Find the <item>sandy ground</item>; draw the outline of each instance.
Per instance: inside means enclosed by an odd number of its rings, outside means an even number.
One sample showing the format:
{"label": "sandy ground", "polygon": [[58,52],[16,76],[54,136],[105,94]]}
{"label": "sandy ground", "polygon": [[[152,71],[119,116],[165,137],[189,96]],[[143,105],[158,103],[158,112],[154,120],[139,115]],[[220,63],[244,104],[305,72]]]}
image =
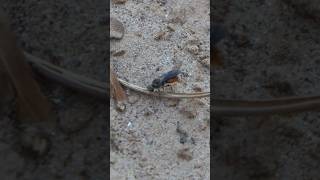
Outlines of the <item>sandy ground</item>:
{"label": "sandy ground", "polygon": [[[216,21],[224,25],[230,34],[218,45],[223,57],[224,68],[215,69],[214,76],[214,91],[218,98],[225,97],[243,99],[272,98],[282,96],[319,94],[319,51],[320,47],[319,38],[320,27],[315,18],[299,12],[309,13],[313,12],[317,13],[317,6],[309,6],[308,1],[281,1],[277,0],[261,1],[246,0],[242,1],[232,0],[215,0],[213,14]],[[309,113],[293,114],[245,118],[212,118],[214,135],[213,142],[215,146],[213,176],[216,179],[232,180],[237,179],[255,180],[260,179],[276,179],[280,180],[295,179],[318,179],[319,165],[319,128],[320,124],[319,113],[314,112]],[[300,4],[308,4],[304,7]],[[292,6],[295,2],[299,3]]]}
{"label": "sandy ground", "polygon": [[[111,102],[111,129],[107,129],[106,124],[109,114],[106,103],[100,100],[90,98],[38,77],[41,87],[52,103],[58,118],[55,134],[48,138],[50,144],[48,152],[41,156],[25,153],[25,145],[19,140],[26,135],[25,127],[16,122],[14,101],[4,108],[0,108],[0,167],[1,179],[17,179],[34,180],[38,179],[99,180],[105,179],[109,165],[107,161],[108,154],[106,140],[106,134],[111,131],[111,175],[113,179],[209,179],[209,99],[172,101],[140,95],[128,90],[129,101],[125,112],[115,111],[113,102]],[[209,70],[201,62],[209,57],[209,1],[145,1],[129,1],[122,5],[111,4],[111,13],[125,25],[126,31],[123,40],[111,42],[113,53],[124,49],[125,54],[111,59],[117,73],[121,77],[141,86],[146,86],[157,76],[179,64],[183,72],[181,84],[177,85],[175,91],[186,92],[197,90],[209,91]],[[43,1],[1,0],[1,5],[10,18],[13,29],[17,34],[19,43],[25,50],[50,62],[86,76],[101,80],[106,80],[105,67],[107,53],[106,25],[105,20],[106,0],[82,1],[69,0]],[[162,37],[160,31],[165,32]]]}
{"label": "sandy ground", "polygon": [[[112,136],[111,155],[111,178],[117,179],[209,179],[210,175],[209,165],[210,157],[209,139],[210,135],[209,122],[209,99],[180,100],[176,101],[140,95],[128,90],[129,97],[126,112],[118,112],[114,106],[114,102],[111,102],[111,132]],[[111,62],[120,77],[140,86],[145,87],[151,83],[153,79],[177,65],[181,64],[180,70],[184,72],[181,78],[182,82],[175,87],[174,92],[191,92],[199,88],[203,91],[209,91],[209,69],[199,62],[209,56],[209,28],[210,24],[209,17],[209,0],[198,1],[186,0],[173,1],[175,0],[161,1],[142,0],[144,1],[128,1],[123,4],[117,4],[111,3],[111,15],[123,23],[126,29],[125,35],[121,41],[111,41],[111,52],[117,54],[121,51],[125,51],[124,55],[111,57]]]}

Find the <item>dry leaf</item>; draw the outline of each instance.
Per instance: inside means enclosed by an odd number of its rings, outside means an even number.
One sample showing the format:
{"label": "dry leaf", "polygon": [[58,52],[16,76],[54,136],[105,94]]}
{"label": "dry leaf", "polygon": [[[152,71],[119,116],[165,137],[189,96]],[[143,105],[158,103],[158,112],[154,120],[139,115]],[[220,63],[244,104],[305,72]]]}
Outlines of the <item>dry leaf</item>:
{"label": "dry leaf", "polygon": [[223,67],[223,63],[222,58],[218,49],[217,48],[213,48],[211,58],[211,62],[212,60],[211,64],[215,67]]}
{"label": "dry leaf", "polygon": [[40,88],[36,81],[33,79],[31,67],[26,63],[24,55],[22,51],[18,47],[16,43],[16,38],[14,34],[10,29],[8,23],[0,11],[0,60],[4,70],[10,78],[11,82],[13,86],[16,91],[18,103],[18,118],[23,121],[34,121],[38,122],[42,121],[49,120],[51,113],[51,108],[49,103],[46,97],[41,93]]}
{"label": "dry leaf", "polygon": [[1,61],[0,62],[0,110],[3,106],[7,106],[7,102],[8,104],[12,99],[13,101],[14,95],[14,91],[10,82],[10,78],[8,76],[6,72],[3,68]]}
{"label": "dry leaf", "polygon": [[119,106],[123,106],[123,104],[122,104],[127,98],[127,97],[124,90],[119,82],[115,73],[111,67],[110,69],[110,81],[112,90],[111,91],[116,102],[118,107],[121,110],[125,110]]}

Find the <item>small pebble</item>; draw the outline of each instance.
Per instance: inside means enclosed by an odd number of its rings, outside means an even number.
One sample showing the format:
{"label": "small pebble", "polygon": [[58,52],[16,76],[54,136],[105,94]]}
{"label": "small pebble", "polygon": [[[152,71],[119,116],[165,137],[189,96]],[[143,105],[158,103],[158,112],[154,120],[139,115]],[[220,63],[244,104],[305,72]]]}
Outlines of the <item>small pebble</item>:
{"label": "small pebble", "polygon": [[142,34],[139,32],[135,32],[134,35],[138,37],[142,37]]}
{"label": "small pebble", "polygon": [[178,158],[183,160],[188,161],[192,160],[192,154],[189,150],[189,148],[185,148],[183,149],[182,149],[177,152],[177,156]]}
{"label": "small pebble", "polygon": [[131,104],[135,104],[137,101],[138,103],[138,101],[140,98],[141,97],[137,94],[132,94],[134,95],[129,95],[128,98],[128,102]]}
{"label": "small pebble", "polygon": [[176,31],[176,28],[174,24],[170,23],[167,25],[168,30],[172,32]]}
{"label": "small pebble", "polygon": [[117,103],[116,104],[116,110],[120,112],[124,112],[126,108],[126,107],[125,103],[119,102]]}
{"label": "small pebble", "polygon": [[160,6],[164,6],[167,2],[167,0],[157,0],[157,4],[158,2]]}
{"label": "small pebble", "polygon": [[193,88],[194,91],[197,92],[202,92],[202,88],[197,85],[194,85]]}
{"label": "small pebble", "polygon": [[154,39],[158,41],[160,40],[164,40],[164,39],[166,32],[165,31],[161,31],[154,34]]}
{"label": "small pebble", "polygon": [[200,60],[200,63],[204,66],[208,68],[210,68],[210,58],[204,58],[206,59]]}
{"label": "small pebble", "polygon": [[122,56],[127,52],[124,50],[119,50],[121,51],[117,51],[112,54],[114,57]]}
{"label": "small pebble", "polygon": [[49,150],[50,148],[50,144],[51,144],[48,137],[42,132],[41,133],[40,129],[32,127],[27,127],[27,128],[23,130],[21,135],[20,138],[20,143],[24,153],[28,153],[30,155],[34,157],[42,156],[46,154]]}
{"label": "small pebble", "polygon": [[187,46],[188,53],[189,52],[194,55],[200,54],[199,53],[199,47],[196,45],[191,45]]}
{"label": "small pebble", "polygon": [[62,99],[58,98],[53,98],[51,99],[54,104],[58,105],[62,103],[63,102]]}
{"label": "small pebble", "polygon": [[115,4],[123,4],[127,2],[127,0],[113,0],[111,1]]}

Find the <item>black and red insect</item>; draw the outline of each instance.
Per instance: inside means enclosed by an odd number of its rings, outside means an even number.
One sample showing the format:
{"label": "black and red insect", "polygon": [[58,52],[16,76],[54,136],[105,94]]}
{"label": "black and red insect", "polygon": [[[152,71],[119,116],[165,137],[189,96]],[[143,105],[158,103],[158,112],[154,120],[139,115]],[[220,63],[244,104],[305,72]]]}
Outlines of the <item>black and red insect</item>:
{"label": "black and red insect", "polygon": [[159,77],[153,80],[151,84],[151,85],[148,86],[148,90],[150,91],[154,91],[156,89],[162,88],[166,86],[171,86],[173,84],[177,83],[179,81],[179,77],[177,76],[182,72],[179,70],[175,69],[163,74]]}

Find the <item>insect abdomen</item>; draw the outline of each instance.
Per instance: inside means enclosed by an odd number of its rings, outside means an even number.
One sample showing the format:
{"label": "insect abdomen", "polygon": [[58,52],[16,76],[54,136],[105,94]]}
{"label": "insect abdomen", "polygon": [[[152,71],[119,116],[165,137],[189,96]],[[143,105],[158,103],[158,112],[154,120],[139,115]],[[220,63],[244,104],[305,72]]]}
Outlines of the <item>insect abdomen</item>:
{"label": "insect abdomen", "polygon": [[160,77],[161,81],[162,86],[163,85],[171,79],[173,79],[177,77],[181,72],[180,70],[172,70],[164,74]]}

